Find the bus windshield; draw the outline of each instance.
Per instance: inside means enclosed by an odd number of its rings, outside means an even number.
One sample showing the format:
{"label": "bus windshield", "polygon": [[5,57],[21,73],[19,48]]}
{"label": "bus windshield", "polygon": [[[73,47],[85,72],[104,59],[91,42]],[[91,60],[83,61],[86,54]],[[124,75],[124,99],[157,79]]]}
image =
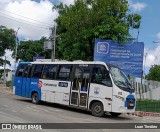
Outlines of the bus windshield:
{"label": "bus windshield", "polygon": [[129,91],[130,92],[134,90],[134,89],[131,84],[127,77],[122,70],[121,71],[118,67],[110,66],[109,65],[109,69],[114,82],[116,86],[117,86],[121,89],[125,91]]}

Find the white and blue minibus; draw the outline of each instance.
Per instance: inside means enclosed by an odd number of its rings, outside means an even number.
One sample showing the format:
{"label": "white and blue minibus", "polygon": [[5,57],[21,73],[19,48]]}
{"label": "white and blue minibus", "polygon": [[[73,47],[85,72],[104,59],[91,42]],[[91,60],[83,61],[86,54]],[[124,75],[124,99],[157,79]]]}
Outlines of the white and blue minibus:
{"label": "white and blue minibus", "polygon": [[16,71],[14,79],[14,94],[20,96],[26,97],[31,99],[34,104],[38,104],[41,101],[60,104],[85,110],[91,111],[92,115],[102,117],[105,113],[109,113],[113,116],[118,116],[122,113],[126,113],[130,112],[131,113],[135,111],[136,98],[135,97],[135,90],[130,83],[127,77],[121,69],[116,66],[107,63],[101,62],[96,62],[77,61],[73,62],[20,62]]}

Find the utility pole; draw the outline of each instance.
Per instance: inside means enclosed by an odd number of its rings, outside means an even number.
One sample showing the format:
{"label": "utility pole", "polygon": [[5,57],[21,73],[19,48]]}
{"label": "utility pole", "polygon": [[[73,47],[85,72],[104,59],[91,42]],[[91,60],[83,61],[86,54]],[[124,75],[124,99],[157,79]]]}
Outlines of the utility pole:
{"label": "utility pole", "polygon": [[50,27],[51,33],[49,37],[49,40],[44,42],[44,50],[50,50],[51,52],[51,60],[52,62],[55,61],[55,54],[56,40],[57,36],[56,35],[56,26],[55,26],[51,28]]}
{"label": "utility pole", "polygon": [[4,88],[6,85],[6,57],[5,55],[4,66],[4,77],[3,75],[4,79],[4,81],[3,79],[4,83]]}
{"label": "utility pole", "polygon": [[15,60],[14,73],[16,69],[16,61],[17,55],[18,43],[18,39],[17,41],[18,37],[17,39],[18,30],[20,29],[20,26],[17,30],[15,36],[16,34],[16,38],[15,45],[16,43],[15,54]]}
{"label": "utility pole", "polygon": [[55,28],[51,28],[51,31],[50,40],[54,42],[52,44],[51,55],[51,60],[52,62],[55,61],[55,52],[56,38],[56,26],[53,27]]}

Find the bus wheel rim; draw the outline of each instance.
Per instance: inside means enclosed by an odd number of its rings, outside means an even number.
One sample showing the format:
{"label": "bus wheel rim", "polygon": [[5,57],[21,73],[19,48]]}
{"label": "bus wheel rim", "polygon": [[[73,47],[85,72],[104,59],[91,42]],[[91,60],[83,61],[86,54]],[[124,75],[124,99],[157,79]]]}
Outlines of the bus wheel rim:
{"label": "bus wheel rim", "polygon": [[36,94],[33,98],[33,101],[36,102],[37,102],[37,98]]}
{"label": "bus wheel rim", "polygon": [[100,113],[102,109],[101,108],[98,104],[96,107],[95,105],[95,111],[96,113]]}

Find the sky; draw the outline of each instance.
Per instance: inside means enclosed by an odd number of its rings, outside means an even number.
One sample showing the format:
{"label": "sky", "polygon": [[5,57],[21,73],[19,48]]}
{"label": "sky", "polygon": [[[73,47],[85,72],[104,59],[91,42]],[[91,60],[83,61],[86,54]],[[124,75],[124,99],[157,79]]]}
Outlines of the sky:
{"label": "sky", "polygon": [[[51,32],[49,28],[55,25],[54,21],[58,16],[58,12],[52,10],[53,5],[58,3],[61,2],[65,4],[69,5],[74,3],[74,0],[0,0],[0,25],[3,25],[7,27],[7,28],[11,28],[18,32],[17,34],[19,39],[22,41],[29,40],[35,40],[39,39],[43,36],[49,37],[47,36],[49,36]],[[139,30],[139,35],[137,30],[133,30],[133,37],[137,37],[138,35],[138,41],[143,42],[144,42],[145,46],[144,53],[144,63],[145,69],[144,67],[145,74],[147,74],[150,67],[155,64],[160,64],[160,25],[159,27],[160,21],[160,10],[159,6],[160,4],[160,0],[128,0],[129,3],[130,13],[137,13],[141,15],[142,17],[141,22],[141,26]],[[11,64],[12,64],[11,68],[13,69],[14,65],[14,60],[10,57],[11,52],[10,51],[6,51],[6,53],[7,59],[11,60]],[[17,29],[20,28],[19,30]]]}

